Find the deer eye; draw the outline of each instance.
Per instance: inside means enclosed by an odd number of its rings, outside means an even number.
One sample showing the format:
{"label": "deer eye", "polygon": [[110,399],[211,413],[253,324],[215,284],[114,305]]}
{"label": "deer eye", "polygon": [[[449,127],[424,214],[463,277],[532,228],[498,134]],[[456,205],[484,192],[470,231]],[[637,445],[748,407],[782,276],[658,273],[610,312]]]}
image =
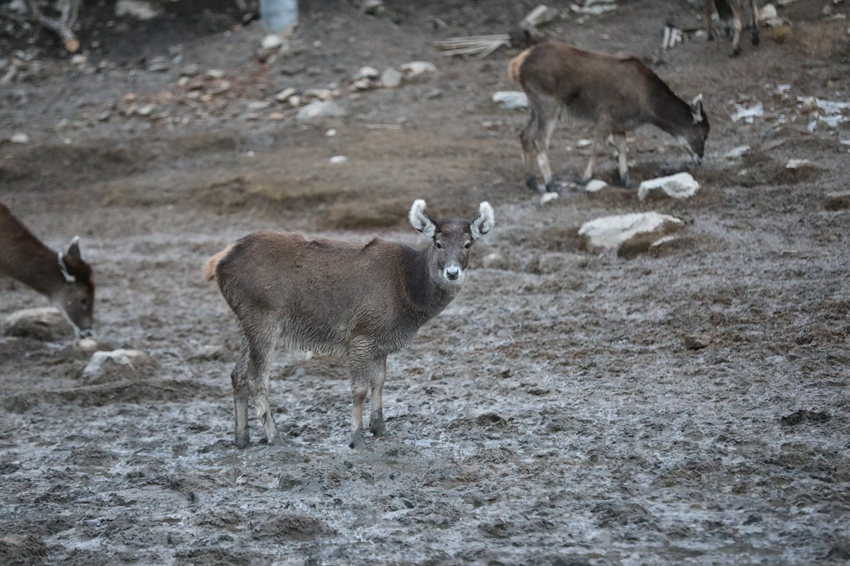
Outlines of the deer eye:
{"label": "deer eye", "polygon": [[86,298],[82,298],[80,299],[80,303],[83,307],[87,307],[89,304],[89,300]]}
{"label": "deer eye", "polygon": [[443,249],[443,244],[441,242],[437,241],[435,241],[435,246],[439,249]]}
{"label": "deer eye", "polygon": [[464,245],[464,249],[470,249],[472,242],[471,241],[467,241]]}

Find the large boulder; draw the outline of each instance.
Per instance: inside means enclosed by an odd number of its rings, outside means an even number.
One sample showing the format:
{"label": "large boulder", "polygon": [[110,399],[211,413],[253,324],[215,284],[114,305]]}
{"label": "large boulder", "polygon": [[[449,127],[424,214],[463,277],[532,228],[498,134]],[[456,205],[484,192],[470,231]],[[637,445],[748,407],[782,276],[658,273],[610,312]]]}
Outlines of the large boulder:
{"label": "large boulder", "polygon": [[[646,212],[604,217],[587,222],[580,227],[578,234],[587,238],[588,248],[605,249],[616,249],[620,255],[631,255],[634,250],[646,250],[656,241],[680,229],[685,225],[683,221],[672,216],[660,214],[656,212]],[[619,253],[627,249],[628,253]]]}
{"label": "large boulder", "polygon": [[2,322],[2,334],[8,336],[33,339],[46,342],[51,342],[73,337],[74,332],[70,324],[56,307],[40,307],[17,311],[7,316]]}

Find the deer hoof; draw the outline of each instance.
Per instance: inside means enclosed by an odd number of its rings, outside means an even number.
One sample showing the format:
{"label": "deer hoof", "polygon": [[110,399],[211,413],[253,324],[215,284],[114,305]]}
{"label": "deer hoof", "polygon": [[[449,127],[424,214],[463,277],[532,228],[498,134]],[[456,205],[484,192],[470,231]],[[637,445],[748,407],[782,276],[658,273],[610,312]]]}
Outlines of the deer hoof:
{"label": "deer hoof", "polygon": [[373,413],[370,417],[370,432],[375,436],[386,436],[386,428],[381,411]]}
{"label": "deer hoof", "polygon": [[353,432],[351,438],[349,445],[350,448],[355,449],[361,449],[364,445],[364,436],[363,429],[361,428]]}
{"label": "deer hoof", "polygon": [[557,193],[561,192],[559,187],[555,181],[549,181],[545,186],[545,188],[546,192],[553,193]]}
{"label": "deer hoof", "polygon": [[525,183],[526,187],[536,192],[538,192],[538,188],[537,183],[534,177],[527,177],[525,181]]}
{"label": "deer hoof", "polygon": [[628,173],[620,176],[620,180],[623,187],[630,189],[635,187],[635,183],[632,180],[629,174]]}
{"label": "deer hoof", "polygon": [[246,449],[250,444],[249,436],[245,435],[243,436],[237,436],[235,440],[236,447],[240,449]]}

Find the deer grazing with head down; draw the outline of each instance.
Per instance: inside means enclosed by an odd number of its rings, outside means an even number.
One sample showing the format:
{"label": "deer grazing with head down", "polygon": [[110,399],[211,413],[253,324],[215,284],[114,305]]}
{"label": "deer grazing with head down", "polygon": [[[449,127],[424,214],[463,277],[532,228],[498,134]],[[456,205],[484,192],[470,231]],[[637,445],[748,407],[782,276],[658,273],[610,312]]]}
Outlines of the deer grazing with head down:
{"label": "deer grazing with head down", "polygon": [[582,183],[591,180],[600,146],[611,134],[616,138],[619,157],[619,177],[624,186],[631,186],[627,162],[626,133],[644,124],[651,124],[675,137],[696,162],[702,159],[709,126],[699,95],[690,105],[676,96],[662,80],[636,57],[628,55],[611,55],[585,50],[561,42],[546,42],[527,49],[511,60],[509,67],[510,76],[521,85],[527,95],[531,116],[520,136],[526,170],[526,185],[536,191],[537,185],[534,175],[535,164],[539,167],[547,191],[556,191],[547,153],[553,131],[563,111],[571,117],[593,122],[593,141],[590,160],[584,172]]}
{"label": "deer grazing with head down", "polygon": [[408,344],[422,325],[442,311],[461,290],[472,244],[493,229],[493,208],[483,201],[474,220],[457,219],[433,220],[426,213],[424,200],[415,200],[408,216],[414,228],[431,239],[430,246],[420,250],[376,238],[364,245],[323,239],[309,241],[293,233],[259,232],[246,236],[207,260],[203,269],[206,280],[216,279],[222,295],[238,319],[243,335],[239,357],[231,375],[235,409],[235,443],[241,448],[250,444],[247,418],[249,396],[254,397],[256,411],[269,443],[281,442],[268,400],[270,360],[277,344],[345,357],[350,374],[353,403],[350,447],[359,449],[364,443],[363,416],[365,399],[371,387],[370,431],[377,436],[385,434],[382,406],[382,389],[385,378],[387,356]]}
{"label": "deer grazing with head down", "polygon": [[5,275],[20,281],[46,296],[63,314],[73,327],[78,337],[92,336],[94,297],[94,284],[92,280],[92,269],[81,257],[78,238],[74,237],[66,253],[53,252],[34,236],[11,212],[6,206],[0,203],[0,275]]}
{"label": "deer grazing with head down", "polygon": [[732,20],[732,41],[733,49],[730,55],[734,57],[740,54],[742,50],[741,46],[742,18],[747,9],[746,3],[749,4],[751,19],[751,41],[754,46],[758,45],[760,41],[759,27],[760,23],[760,13],[756,0],[709,0],[704,1],[706,30],[710,41],[714,38],[711,19],[714,7],[716,8],[719,18],[724,21]]}

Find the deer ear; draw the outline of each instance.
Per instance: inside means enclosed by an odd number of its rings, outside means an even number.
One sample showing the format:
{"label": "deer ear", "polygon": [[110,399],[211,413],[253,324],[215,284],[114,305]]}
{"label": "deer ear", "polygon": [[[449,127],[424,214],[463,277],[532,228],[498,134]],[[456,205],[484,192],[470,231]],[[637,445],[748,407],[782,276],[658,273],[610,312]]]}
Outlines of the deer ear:
{"label": "deer ear", "polygon": [[76,278],[72,275],[70,273],[66,265],[63,252],[58,252],[58,266],[63,277],[67,283],[72,283],[76,281]]}
{"label": "deer ear", "polygon": [[470,223],[470,227],[472,238],[476,240],[488,233],[492,228],[494,224],[494,214],[492,206],[486,201],[485,201],[480,204],[478,217]]}
{"label": "deer ear", "polygon": [[701,123],[704,119],[704,115],[702,103],[702,93],[698,94],[690,104],[693,119],[695,124]]}
{"label": "deer ear", "polygon": [[66,253],[67,256],[79,259],[81,258],[81,255],[79,247],[79,237],[75,236],[72,240]]}
{"label": "deer ear", "polygon": [[425,201],[421,199],[417,199],[413,204],[409,214],[409,219],[413,228],[420,232],[426,236],[433,238],[436,232],[436,226],[433,220],[429,217],[425,211],[426,205]]}

